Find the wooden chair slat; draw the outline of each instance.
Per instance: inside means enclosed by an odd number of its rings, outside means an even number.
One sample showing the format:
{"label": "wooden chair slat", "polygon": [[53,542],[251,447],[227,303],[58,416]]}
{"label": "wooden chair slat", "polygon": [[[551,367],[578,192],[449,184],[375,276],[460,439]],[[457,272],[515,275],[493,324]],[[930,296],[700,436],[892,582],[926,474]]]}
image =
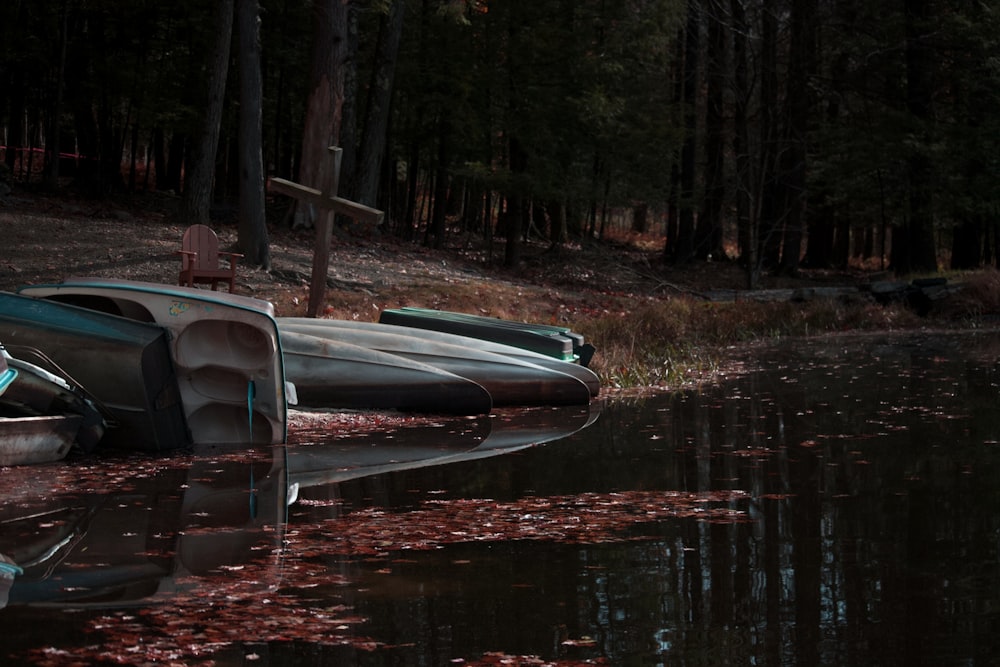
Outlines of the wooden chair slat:
{"label": "wooden chair slat", "polygon": [[[218,238],[214,230],[205,225],[197,224],[186,229],[182,237],[181,250],[177,252],[181,257],[181,269],[179,275],[179,284],[183,286],[194,286],[199,283],[210,284],[213,290],[217,290],[220,282],[228,283],[230,293],[234,293],[237,261],[243,255],[219,250]],[[221,265],[220,258],[227,258],[228,266]]]}

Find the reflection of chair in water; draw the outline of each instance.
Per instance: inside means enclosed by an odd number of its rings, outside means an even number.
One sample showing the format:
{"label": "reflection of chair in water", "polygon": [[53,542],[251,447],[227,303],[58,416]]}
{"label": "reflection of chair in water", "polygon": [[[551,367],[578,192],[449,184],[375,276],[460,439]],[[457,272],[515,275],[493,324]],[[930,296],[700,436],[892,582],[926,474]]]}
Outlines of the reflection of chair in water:
{"label": "reflection of chair in water", "polygon": [[[209,226],[197,224],[188,228],[184,233],[182,240],[182,249],[178,252],[181,256],[182,266],[179,276],[179,285],[192,287],[197,283],[210,283],[213,290],[217,290],[219,282],[228,282],[230,292],[234,292],[235,274],[238,259],[242,254],[220,251],[217,235]],[[220,267],[220,255],[228,258],[228,267]]]}

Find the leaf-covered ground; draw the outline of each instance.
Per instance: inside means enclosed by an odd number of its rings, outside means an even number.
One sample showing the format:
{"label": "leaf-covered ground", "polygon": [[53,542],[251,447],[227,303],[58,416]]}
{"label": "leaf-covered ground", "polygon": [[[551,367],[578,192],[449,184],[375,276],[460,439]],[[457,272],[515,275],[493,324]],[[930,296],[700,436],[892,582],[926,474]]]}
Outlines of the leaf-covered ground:
{"label": "leaf-covered ground", "polygon": [[[331,248],[325,316],[374,321],[382,309],[408,305],[475,312],[530,321],[575,321],[598,314],[632,308],[640,302],[683,293],[698,293],[715,289],[741,289],[746,281],[742,270],[735,262],[696,263],[682,267],[667,267],[660,261],[659,240],[634,237],[598,244],[570,244],[553,253],[545,242],[533,241],[524,246],[522,264],[514,270],[502,267],[503,245],[498,238],[490,249],[478,237],[452,232],[443,250],[434,250],[373,231],[362,237],[337,234]],[[177,200],[165,195],[152,194],[124,202],[97,202],[16,193],[0,200],[0,227],[4,236],[0,258],[0,289],[13,290],[22,285],[55,282],[74,274],[174,283],[179,269],[178,249],[185,226],[169,215]],[[237,292],[274,302],[278,316],[304,315],[306,309],[314,236],[311,230],[291,230],[276,223],[270,226],[271,272],[241,264],[238,271]],[[789,287],[822,284],[847,284],[863,279],[860,274],[813,272],[794,278],[763,277],[762,287]],[[223,245],[235,244],[237,233],[234,219],[213,222]]]}

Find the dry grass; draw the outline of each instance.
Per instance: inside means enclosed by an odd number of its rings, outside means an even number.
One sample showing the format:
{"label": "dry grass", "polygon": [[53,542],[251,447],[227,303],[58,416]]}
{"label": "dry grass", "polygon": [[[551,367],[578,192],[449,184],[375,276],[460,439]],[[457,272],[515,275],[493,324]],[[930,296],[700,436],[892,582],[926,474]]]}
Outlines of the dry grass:
{"label": "dry grass", "polygon": [[[514,271],[499,265],[500,248],[484,248],[478,239],[455,235],[445,250],[434,250],[389,238],[337,237],[332,244],[323,317],[375,321],[383,309],[414,306],[466,312],[521,321],[565,325],[585,335],[599,350],[591,366],[609,387],[678,386],[716,371],[726,358],[726,347],[785,337],[812,336],[851,330],[883,330],[932,326],[980,327],[993,324],[1000,315],[1000,272],[989,270],[948,277],[965,288],[936,304],[926,319],[901,306],[881,306],[866,298],[818,299],[802,302],[711,302],[700,296],[709,289],[742,289],[746,278],[736,262],[696,263],[674,268],[661,263],[656,239],[626,238],[600,244],[575,244],[553,252],[542,243],[525,245],[523,262]],[[4,238],[0,253],[0,289],[12,290],[23,284],[56,282],[70,275],[89,275],[174,283],[178,270],[177,249],[183,226],[171,221],[167,203],[128,202],[120,205],[19,196],[0,200],[0,225]],[[270,232],[272,272],[241,265],[237,275],[239,292],[273,302],[278,315],[305,315],[314,234],[275,227]],[[873,274],[855,271],[809,271],[795,277],[764,276],[762,289],[857,285]],[[214,222],[224,244],[236,241],[235,225]]]}
{"label": "dry grass", "polygon": [[963,289],[952,296],[939,307],[938,317],[956,321],[964,321],[970,326],[980,326],[985,322],[994,321],[1000,312],[1000,271],[990,269],[951,276],[952,280],[961,282]]}
{"label": "dry grass", "polygon": [[591,365],[607,385],[617,387],[654,386],[678,386],[718,371],[727,347],[786,337],[812,336],[849,330],[887,330],[920,326],[922,320],[902,306],[880,306],[863,299],[847,301],[819,299],[805,303],[782,302],[760,303],[747,301],[715,303],[680,297],[669,299],[642,307],[626,316],[603,317],[581,322],[577,329],[596,345],[600,352]]}

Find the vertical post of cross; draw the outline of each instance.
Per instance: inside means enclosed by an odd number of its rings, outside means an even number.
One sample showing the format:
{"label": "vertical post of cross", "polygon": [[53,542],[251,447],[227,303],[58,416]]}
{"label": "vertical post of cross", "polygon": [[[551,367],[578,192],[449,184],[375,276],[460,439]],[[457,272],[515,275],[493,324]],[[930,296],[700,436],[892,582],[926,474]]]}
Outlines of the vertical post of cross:
{"label": "vertical post of cross", "polygon": [[[316,219],[316,233],[311,275],[309,299],[307,313],[308,317],[316,317],[321,310],[325,301],[326,279],[328,270],[330,246],[335,214],[333,207],[325,208],[319,207]],[[342,148],[335,146],[329,146],[330,167],[322,195],[323,199],[330,200],[338,195],[342,154]]]}
{"label": "vertical post of cross", "polygon": [[337,194],[339,187],[342,149],[335,146],[329,146],[331,165],[322,191],[279,178],[270,179],[270,190],[290,196],[317,209],[315,246],[313,258],[309,300],[307,311],[308,317],[316,317],[321,310],[325,300],[326,280],[329,258],[329,251],[335,214],[339,213],[363,222],[379,225],[384,215],[382,211],[341,198]]}

